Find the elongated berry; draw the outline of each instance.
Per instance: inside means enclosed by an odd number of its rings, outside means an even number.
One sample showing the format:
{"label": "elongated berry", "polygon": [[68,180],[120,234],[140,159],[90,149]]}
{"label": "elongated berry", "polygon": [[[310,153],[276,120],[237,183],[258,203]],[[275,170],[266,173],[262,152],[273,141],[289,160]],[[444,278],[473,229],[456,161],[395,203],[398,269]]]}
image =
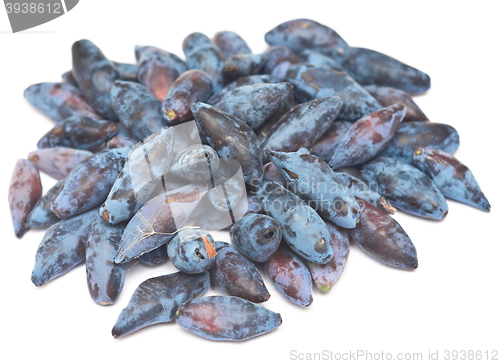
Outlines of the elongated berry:
{"label": "elongated berry", "polygon": [[264,181],[258,191],[258,195],[261,199],[267,213],[275,219],[283,227],[283,236],[289,245],[297,254],[310,261],[320,264],[326,264],[333,256],[334,252],[331,237],[324,222],[315,210],[308,205],[300,198],[277,183],[269,181]]}
{"label": "elongated berry", "polygon": [[365,201],[360,201],[364,208],[357,226],[353,229],[349,231],[351,238],[368,254],[377,260],[385,264],[399,268],[408,269],[416,269],[418,265],[417,255],[415,247],[409,237],[400,225],[386,213]]}
{"label": "elongated berry", "polygon": [[327,222],[327,228],[331,234],[335,252],[333,258],[328,263],[321,265],[309,262],[307,262],[313,281],[317,288],[324,292],[328,292],[335,284],[342,274],[345,268],[349,254],[349,236],[347,230],[336,226],[336,225]]}
{"label": "elongated berry", "polygon": [[29,160],[21,159],[17,161],[11,177],[8,196],[10,211],[15,234],[17,238],[21,238],[28,229],[27,222],[30,213],[42,195],[42,186],[38,170]]}
{"label": "elongated berry", "polygon": [[396,104],[371,113],[356,121],[340,140],[329,164],[333,168],[338,168],[352,166],[361,164],[377,156],[391,141],[398,129],[406,113],[406,107]]}
{"label": "elongated berry", "polygon": [[211,340],[222,341],[242,341],[271,332],[282,324],[282,320],[280,315],[257,304],[245,300],[238,297],[216,296],[211,296],[194,299],[185,303],[179,307],[176,322],[182,327],[198,335]]}
{"label": "elongated berry", "polygon": [[68,174],[61,189],[59,190],[52,203],[52,209],[59,218],[65,218],[79,214],[103,203],[111,189],[113,184],[124,165],[130,148],[121,148],[119,149],[113,149],[99,153],[87,158]]}
{"label": "elongated berry", "polygon": [[448,213],[448,206],[442,194],[437,187],[428,176],[414,167],[391,158],[379,157],[361,166],[361,176],[367,183],[376,185],[379,193],[383,196],[396,208],[411,214],[422,217],[438,220],[442,220]]}
{"label": "elongated berry", "polygon": [[208,271],[197,275],[192,275],[178,272],[171,274],[151,278],[140,284],[133,294],[130,301],[120,314],[112,330],[112,334],[114,338],[120,338],[141,329],[155,324],[172,321],[175,319],[179,306],[185,302],[207,292],[210,286],[210,279]]}
{"label": "elongated berry", "polygon": [[255,303],[261,303],[267,301],[270,295],[259,272],[253,263],[243,256],[234,246],[229,245],[216,249],[217,255],[215,259],[215,263],[211,266],[210,271],[211,276],[216,285],[225,295],[236,296]]}
{"label": "elongated berry", "polygon": [[92,298],[97,304],[104,305],[110,305],[115,303],[123,287],[125,280],[125,268],[124,264],[116,264],[114,261],[125,224],[110,225],[105,222],[97,215],[89,229],[85,252],[85,257],[88,289]]}
{"label": "elongated berry", "polygon": [[64,219],[49,227],[44,236],[36,252],[35,262],[31,278],[34,285],[40,286],[55,278],[59,277],[85,261],[85,251],[88,233],[93,220],[98,216],[96,208],[78,215]]}
{"label": "elongated berry", "polygon": [[265,268],[276,289],[286,298],[293,303],[303,307],[307,307],[311,305],[313,301],[312,292],[312,280],[311,275],[306,265],[293,253],[287,250],[280,248],[270,259],[266,264]]}
{"label": "elongated berry", "polygon": [[414,153],[414,165],[432,179],[444,196],[470,205],[489,212],[491,208],[490,204],[481,189],[470,169],[450,154],[437,149],[421,148]]}
{"label": "elongated berry", "polygon": [[285,153],[267,150],[272,162],[277,166],[288,185],[293,187],[293,191],[298,194],[301,198],[310,203],[322,217],[344,228],[354,228],[360,214],[360,210],[355,199],[353,192],[344,185],[342,179],[323,161],[317,157],[304,152]]}

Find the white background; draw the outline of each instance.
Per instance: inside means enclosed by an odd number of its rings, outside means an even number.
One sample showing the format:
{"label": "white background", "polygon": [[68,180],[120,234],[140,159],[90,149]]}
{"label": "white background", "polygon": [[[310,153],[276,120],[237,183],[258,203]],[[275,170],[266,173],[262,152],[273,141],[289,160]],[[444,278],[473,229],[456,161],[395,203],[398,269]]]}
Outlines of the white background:
{"label": "white background", "polygon": [[[290,361],[290,351],[309,352],[328,350],[338,353],[361,350],[377,353],[424,353],[439,350],[441,360],[445,350],[499,350],[499,283],[500,262],[498,170],[499,162],[499,98],[498,5],[493,1],[458,2],[346,1],[274,1],[112,1],[82,0],[71,12],[49,23],[19,34],[11,34],[6,13],[0,8],[0,117],[2,126],[0,190],[5,196],[1,209],[2,230],[0,275],[1,349],[3,362],[100,363],[196,363],[281,363]],[[460,132],[461,146],[455,156],[471,168],[493,207],[490,214],[449,200],[450,213],[443,222],[432,222],[398,212],[395,217],[411,237],[418,251],[419,267],[414,273],[390,268],[369,258],[354,245],[344,275],[330,293],[324,294],[315,289],[313,306],[304,309],[286,302],[265,277],[272,298],[263,306],[281,313],[284,324],[273,333],[244,343],[217,343],[200,338],[171,323],[148,328],[120,340],[112,339],[111,328],[136,287],[147,278],[175,271],[171,263],[153,269],[138,265],[128,272],[125,287],[117,303],[111,307],[101,307],[93,303],[87,291],[84,265],[38,289],[29,281],[36,251],[43,231],[29,231],[21,241],[14,237],[6,198],[11,171],[18,158],[26,158],[41,136],[53,126],[52,122],[36,111],[23,99],[23,91],[29,84],[57,80],[71,65],[71,43],[82,38],[92,39],[112,61],[134,62],[134,45],[154,45],[182,55],[181,42],[190,32],[201,31],[211,37],[218,30],[234,30],[242,36],[256,53],[265,50],[264,33],[279,23],[299,17],[311,18],[332,27],[351,45],[368,47],[391,55],[428,73],[432,80],[432,90],[416,100],[431,121],[451,124]],[[54,182],[42,175],[45,192]]]}

